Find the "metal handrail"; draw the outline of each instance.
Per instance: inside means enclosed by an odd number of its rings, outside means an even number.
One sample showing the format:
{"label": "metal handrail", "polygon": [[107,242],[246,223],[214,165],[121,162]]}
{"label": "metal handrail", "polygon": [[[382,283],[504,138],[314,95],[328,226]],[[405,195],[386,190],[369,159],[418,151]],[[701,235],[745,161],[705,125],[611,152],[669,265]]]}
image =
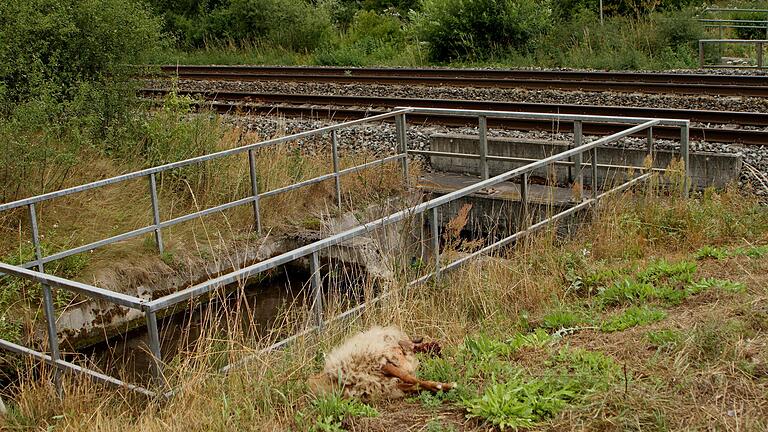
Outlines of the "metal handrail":
{"label": "metal handrail", "polygon": [[[539,118],[573,121],[575,147],[490,178],[487,174],[487,165],[481,169],[483,179],[479,182],[285,253],[154,300],[145,300],[44,274],[34,210],[37,197],[21,200],[17,206],[29,205],[37,259],[38,271],[26,270],[21,267],[0,263],[0,270],[43,284],[51,356],[24,347],[23,352],[57,365],[56,386],[61,389],[58,373],[65,369],[83,372],[95,379],[118,385],[123,385],[141,392],[148,390],[124,382],[63,361],[59,357],[57,336],[49,286],[55,286],[144,311],[157,384],[164,386],[157,315],[160,310],[198,297],[230,283],[242,280],[261,272],[303,257],[310,257],[311,284],[314,300],[313,315],[315,323],[309,331],[323,327],[323,316],[320,271],[318,255],[322,250],[403,220],[414,215],[431,211],[435,260],[434,271],[410,283],[414,284],[439,276],[441,272],[455,268],[473,257],[515,240],[551,222],[595,203],[601,197],[630,186],[649,177],[650,171],[598,195],[596,184],[598,147],[646,130],[649,155],[653,152],[653,127],[657,125],[678,125],[681,131],[680,152],[686,177],[684,185],[686,195],[688,186],[689,146],[688,136],[690,125],[688,120],[631,118],[506,112],[417,108],[400,108],[390,113],[310,131],[241,148],[239,153],[266,145],[331,131],[336,146],[335,131],[342,127],[373,120],[395,117],[400,154],[340,171],[334,154],[335,173],[318,177],[323,180],[348,172],[388,161],[402,160],[405,181],[408,177],[407,153],[412,153],[407,147],[406,114],[433,114],[467,116],[477,116],[481,128],[480,163],[485,164],[494,157],[487,155],[486,117]],[[582,167],[583,153],[591,153],[592,183],[592,198],[492,244],[470,255],[441,268],[439,238],[436,234],[438,207],[516,177],[521,177],[521,196],[524,214],[527,213],[529,174],[537,169],[573,158],[573,166]],[[636,123],[625,130],[584,144],[582,133],[582,121]],[[233,202],[238,204],[257,203],[258,196],[266,196],[274,191],[259,194],[254,190],[254,196]],[[18,352],[17,346],[0,339],[0,346]],[[148,228],[159,229],[176,220],[159,222]],[[272,346],[281,347],[298,336],[294,335]],[[363,307],[358,306],[334,318],[347,315]],[[292,188],[307,185],[306,181],[285,187]],[[144,170],[142,175],[154,175],[157,171]],[[212,154],[194,160],[210,160]],[[203,211],[211,213],[218,210],[220,206]],[[236,151],[225,151],[215,155],[232,154]],[[68,194],[84,189],[70,188]],[[47,194],[47,200],[56,194],[64,191]]]}

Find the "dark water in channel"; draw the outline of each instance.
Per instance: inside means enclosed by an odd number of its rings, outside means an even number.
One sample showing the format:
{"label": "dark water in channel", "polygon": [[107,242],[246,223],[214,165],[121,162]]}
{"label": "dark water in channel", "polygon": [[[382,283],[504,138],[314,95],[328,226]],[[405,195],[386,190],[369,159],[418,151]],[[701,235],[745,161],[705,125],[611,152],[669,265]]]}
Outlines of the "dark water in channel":
{"label": "dark water in channel", "polygon": [[[257,340],[282,327],[285,310],[305,305],[309,286],[309,272],[299,267],[279,267],[269,278],[260,280],[249,280],[243,289],[232,286],[229,294],[222,294],[187,310],[182,311],[158,320],[163,361],[168,362],[177,356],[192,355],[201,337],[225,341],[233,337],[231,333],[244,334],[250,339]],[[147,383],[151,376],[151,357],[148,352],[148,333],[145,325],[125,334],[82,350],[76,357],[87,358],[87,362],[92,368],[132,383]],[[220,347],[214,342],[213,347],[225,349],[223,341]]]}

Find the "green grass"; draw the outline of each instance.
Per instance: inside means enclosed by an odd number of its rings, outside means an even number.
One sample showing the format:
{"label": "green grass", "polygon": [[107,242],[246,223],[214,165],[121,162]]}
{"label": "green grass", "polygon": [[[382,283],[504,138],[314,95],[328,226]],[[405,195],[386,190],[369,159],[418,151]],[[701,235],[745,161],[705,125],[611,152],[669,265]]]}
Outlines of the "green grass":
{"label": "green grass", "polygon": [[600,353],[581,349],[571,350],[564,348],[555,353],[548,362],[548,371],[540,376],[532,376],[523,370],[516,370],[502,381],[494,382],[481,393],[474,397],[463,399],[462,404],[467,410],[469,418],[480,418],[502,429],[523,429],[530,428],[554,416],[571,404],[580,402],[588,395],[608,388],[618,377],[619,367],[612,359]]}
{"label": "green grass", "polygon": [[624,311],[605,320],[601,325],[601,330],[605,332],[611,332],[622,331],[632,327],[644,325],[659,321],[666,317],[666,313],[662,310],[645,306],[632,306]]}
{"label": "green grass", "polygon": [[311,408],[308,413],[301,411],[297,412],[296,417],[296,423],[310,431],[325,432],[331,432],[344,431],[343,422],[350,418],[357,417],[376,417],[380,414],[376,409],[364,403],[354,400],[345,399],[340,394],[331,394],[321,396],[313,400]]}

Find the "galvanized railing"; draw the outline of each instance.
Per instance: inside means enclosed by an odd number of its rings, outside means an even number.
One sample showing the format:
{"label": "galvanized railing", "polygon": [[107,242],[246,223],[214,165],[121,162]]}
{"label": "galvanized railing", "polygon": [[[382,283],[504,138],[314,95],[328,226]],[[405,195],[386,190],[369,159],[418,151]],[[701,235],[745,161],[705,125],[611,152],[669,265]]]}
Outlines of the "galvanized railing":
{"label": "galvanized railing", "polygon": [[[641,133],[646,135],[649,155],[654,154],[653,126],[661,125],[681,127],[680,154],[686,175],[685,191],[688,191],[689,125],[688,120],[612,117],[419,108],[398,108],[394,112],[292,135],[121,176],[1,205],[0,211],[28,206],[37,261],[18,266],[0,263],[0,271],[41,284],[43,288],[50,355],[0,339],[0,347],[24,355],[31,356],[54,366],[56,387],[61,390],[60,372],[66,370],[82,373],[96,380],[124,387],[150,396],[171,395],[175,390],[168,391],[164,379],[157,314],[161,310],[197,298],[229,284],[245,280],[260,273],[305,257],[309,257],[311,277],[313,324],[304,331],[276,343],[260,352],[277,349],[301,336],[322,328],[324,321],[319,254],[325,249],[417,215],[430,213],[432,220],[432,248],[434,252],[434,269],[408,284],[423,283],[478,256],[510,243],[555,221],[594,204],[604,196],[627,188],[650,177],[653,172],[642,167],[635,167],[643,173],[604,192],[598,192],[597,170],[600,165],[597,158],[599,146],[613,143],[623,138]],[[404,179],[408,179],[408,154],[434,155],[438,152],[408,150],[406,114],[449,115],[476,118],[479,126],[481,180],[477,183],[260,262],[153,300],[144,299],[45,274],[43,264],[60,258],[154,231],[158,249],[162,249],[161,229],[186,220],[211,214],[239,205],[253,204],[256,227],[260,227],[258,202],[261,198],[330,179],[335,179],[337,198],[340,202],[340,176],[389,161],[401,160]],[[592,167],[592,196],[565,210],[530,225],[475,252],[450,263],[442,263],[438,232],[438,212],[440,206],[501,183],[520,178],[523,220],[528,220],[528,195],[529,176],[533,171],[554,164],[568,164],[578,170],[577,177],[582,182],[583,167]],[[59,351],[56,324],[51,293],[51,286],[144,312],[148,334],[148,343],[153,359],[153,372],[159,392],[125,382],[62,359]],[[41,254],[34,204],[50,199],[139,177],[148,177],[153,205],[153,222],[150,226],[45,257]],[[162,171],[249,151],[253,196],[167,221],[160,221],[154,175]],[[519,159],[488,155],[486,119],[490,117],[528,119],[548,119],[554,122],[574,122],[574,148],[508,171],[490,178],[487,161]],[[261,194],[256,189],[253,150],[301,138],[331,132],[335,172]],[[344,170],[339,170],[336,131],[354,124],[395,119],[399,154]],[[581,130],[584,122],[608,122],[628,124],[627,130],[584,144]],[[324,322],[341,319],[363,310],[368,305],[364,303]],[[225,372],[249,359],[245,358],[221,369]],[[466,154],[440,152],[440,156],[470,157]],[[584,164],[584,153],[591,156],[591,162]],[[26,267],[38,266],[37,272]],[[373,301],[382,299],[386,293]]]}
{"label": "galvanized railing", "polygon": [[[764,47],[768,45],[768,39],[743,40],[741,39],[704,39],[699,41],[699,62],[700,68],[732,68],[736,67],[747,68],[756,68],[761,69],[765,67],[764,60]],[[717,65],[705,64],[705,44],[738,44],[755,45],[756,53],[756,66],[744,66],[722,65]]]}

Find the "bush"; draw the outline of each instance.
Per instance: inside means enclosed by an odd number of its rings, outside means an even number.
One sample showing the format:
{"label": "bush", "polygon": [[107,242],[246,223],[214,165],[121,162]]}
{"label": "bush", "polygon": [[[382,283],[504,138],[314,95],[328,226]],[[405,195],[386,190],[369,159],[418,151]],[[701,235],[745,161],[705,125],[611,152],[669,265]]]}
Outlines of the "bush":
{"label": "bush", "polygon": [[218,9],[208,16],[205,33],[208,37],[233,40],[238,42],[251,41],[298,51],[310,51],[329,42],[333,31],[330,14],[325,8],[317,7],[302,0],[231,0],[227,7]]}
{"label": "bush", "polygon": [[393,15],[377,14],[376,12],[363,10],[356,13],[347,32],[332,46],[325,47],[316,52],[316,63],[324,65],[357,66],[373,63],[379,63],[399,57],[405,47],[406,39],[400,19]]}
{"label": "bush", "polygon": [[433,60],[440,61],[447,61],[459,59],[487,59],[501,53],[510,51],[522,53],[530,52],[534,47],[534,41],[540,35],[547,32],[551,24],[551,9],[548,1],[520,0],[424,0],[422,4],[422,12],[414,14],[414,20],[419,37],[430,44],[430,53]]}
{"label": "bush", "polygon": [[159,20],[151,16],[141,2],[132,0],[79,0],[63,2],[52,0],[4,0],[0,5],[0,67],[0,95],[4,100],[6,114],[10,105],[37,97],[52,97],[58,100],[71,100],[80,92],[82,82],[101,80],[108,74],[113,75],[119,72],[126,64],[142,62],[152,49],[160,46]]}

